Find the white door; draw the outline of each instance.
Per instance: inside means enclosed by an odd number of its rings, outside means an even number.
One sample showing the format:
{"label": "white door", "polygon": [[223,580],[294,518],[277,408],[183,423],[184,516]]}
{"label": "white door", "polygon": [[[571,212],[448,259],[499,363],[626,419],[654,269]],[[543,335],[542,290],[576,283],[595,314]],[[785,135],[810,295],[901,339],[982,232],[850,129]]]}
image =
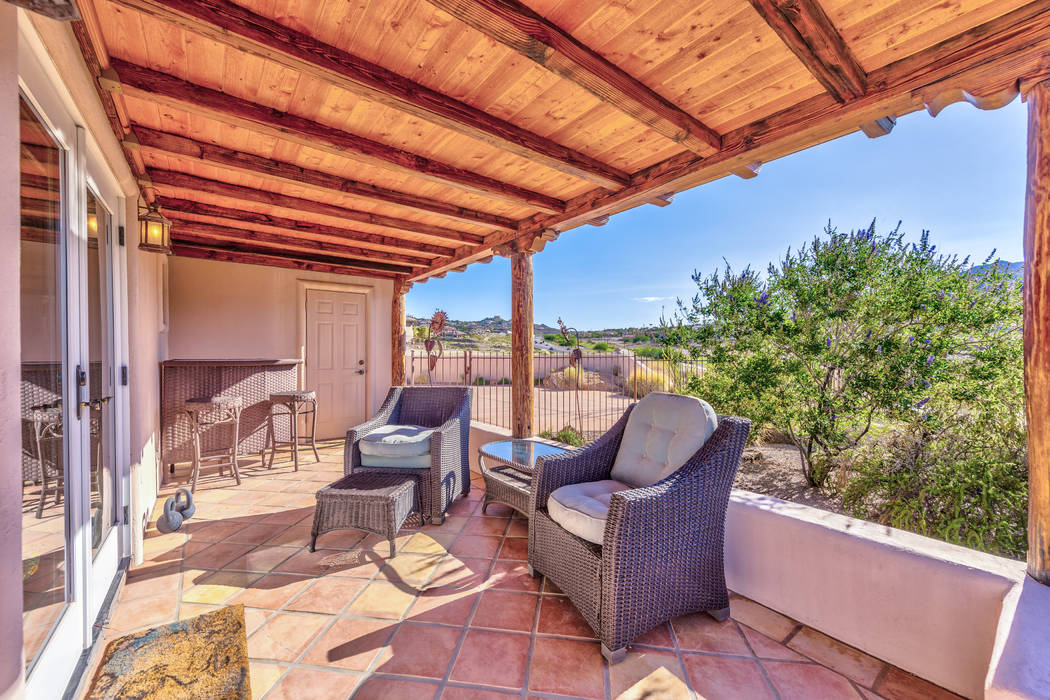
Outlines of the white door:
{"label": "white door", "polygon": [[366,420],[366,390],[367,370],[365,309],[366,297],[360,293],[312,289],[307,289],[306,388],[316,391],[318,404],[317,435],[318,439],[342,437],[349,428]]}

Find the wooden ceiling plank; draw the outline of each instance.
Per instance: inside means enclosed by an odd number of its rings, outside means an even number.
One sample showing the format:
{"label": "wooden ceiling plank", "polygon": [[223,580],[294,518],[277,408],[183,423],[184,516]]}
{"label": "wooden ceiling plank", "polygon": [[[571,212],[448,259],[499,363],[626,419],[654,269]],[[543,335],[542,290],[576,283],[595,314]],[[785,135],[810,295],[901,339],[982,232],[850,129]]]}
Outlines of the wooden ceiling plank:
{"label": "wooden ceiling plank", "polygon": [[409,256],[378,250],[357,247],[289,234],[279,234],[254,228],[248,229],[218,225],[186,219],[176,219],[172,225],[172,231],[199,235],[299,250],[326,253],[376,262],[401,264],[407,267],[427,267],[432,261],[427,258]]}
{"label": "wooden ceiling plank", "polygon": [[750,0],[752,5],[791,51],[795,54],[820,84],[840,103],[862,96],[866,90],[867,76],[839,33],[835,28],[817,0]]}
{"label": "wooden ceiling plank", "polygon": [[721,136],[716,132],[657,93],[532,10],[515,0],[428,0],[432,4],[496,41],[520,53],[561,77],[573,82],[624,113],[699,155],[711,156],[721,148]]}
{"label": "wooden ceiling plank", "polygon": [[283,217],[267,213],[262,213],[160,195],[157,200],[166,215],[173,219],[178,218],[180,214],[189,214],[229,220],[231,224],[238,223],[247,223],[281,229],[290,233],[309,233],[344,239],[350,241],[443,257],[454,255],[457,249],[394,237]]}
{"label": "wooden ceiling plank", "polygon": [[174,171],[148,169],[151,181],[155,184],[266,204],[272,206],[330,216],[372,225],[426,235],[446,240],[475,245],[483,244],[486,237],[475,234],[465,233],[414,221],[351,209],[337,205],[251,188]]}
{"label": "wooden ceiling plank", "polygon": [[343,265],[305,261],[301,259],[256,252],[249,252],[229,248],[190,243],[173,242],[172,251],[175,256],[234,263],[247,264],[344,275],[361,276],[385,279],[396,279],[403,276],[397,274],[351,267]]}
{"label": "wooden ceiling plank", "polygon": [[98,80],[104,89],[184,111],[319,150],[459,189],[480,195],[553,213],[564,210],[564,201],[486,176],[433,160],[301,117],[251,102],[144,67],[114,58],[111,69]]}
{"label": "wooden ceiling plank", "polygon": [[553,169],[610,189],[627,184],[627,173],[413,81],[373,63],[225,0],[114,0],[118,4],[142,12],[187,30],[314,77],[372,101],[410,114],[500,149],[542,164]]}
{"label": "wooden ceiling plank", "polygon": [[128,144],[133,148],[140,148],[157,154],[212,163],[241,173],[278,179],[291,183],[395,205],[460,222],[491,227],[508,231],[516,229],[516,221],[510,218],[470,209],[407,193],[397,191],[284,162],[200,141],[138,125],[132,125],[135,143]]}
{"label": "wooden ceiling plank", "polygon": [[364,260],[353,259],[338,255],[298,251],[286,249],[277,250],[270,247],[249,242],[218,240],[213,236],[187,232],[177,233],[172,231],[173,243],[177,243],[214,247],[220,249],[296,260],[392,274],[409,274],[414,271],[409,267]]}

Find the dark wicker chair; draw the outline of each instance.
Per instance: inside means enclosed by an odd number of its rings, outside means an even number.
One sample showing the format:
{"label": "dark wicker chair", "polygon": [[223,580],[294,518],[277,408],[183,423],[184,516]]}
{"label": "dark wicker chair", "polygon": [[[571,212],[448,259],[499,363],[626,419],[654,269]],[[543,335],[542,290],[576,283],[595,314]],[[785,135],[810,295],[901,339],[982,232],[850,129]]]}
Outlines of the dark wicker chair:
{"label": "dark wicker chair", "polygon": [[[367,422],[350,429],[347,434],[344,452],[344,473],[348,475],[362,471],[374,471],[392,474],[410,474],[419,477],[423,514],[435,524],[442,523],[447,509],[458,494],[467,495],[470,489],[469,456],[469,440],[472,391],[467,387],[392,387],[378,413]],[[381,426],[390,424],[409,424],[438,429],[430,437],[430,469],[386,468],[362,465],[358,440]]]}
{"label": "dark wicker chair", "polygon": [[563,485],[609,479],[633,404],[612,428],[598,440],[582,450],[540,461],[534,474],[529,523],[529,570],[534,576],[545,575],[569,597],[602,641],[602,653],[611,664],[622,660],[629,643],[658,624],[684,614],[705,611],[720,621],[729,617],[729,601],[723,562],[724,526],[730,492],[750,429],[750,420],[720,416],[718,428],[686,464],[665,479],[649,486],[613,493],[601,545],[593,544],[566,531],[548,515],[546,504],[551,493]]}

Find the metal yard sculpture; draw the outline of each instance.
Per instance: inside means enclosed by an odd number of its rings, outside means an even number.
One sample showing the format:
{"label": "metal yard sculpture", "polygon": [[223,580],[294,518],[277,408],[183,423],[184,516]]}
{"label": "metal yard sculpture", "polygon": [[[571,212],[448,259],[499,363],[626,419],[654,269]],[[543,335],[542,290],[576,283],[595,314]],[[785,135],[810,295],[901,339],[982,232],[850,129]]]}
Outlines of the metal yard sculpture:
{"label": "metal yard sculpture", "polygon": [[[583,430],[582,411],[580,393],[580,385],[583,371],[583,355],[579,339],[579,330],[566,326],[560,316],[557,321],[562,336],[571,349],[569,356],[569,364],[574,373],[575,383],[575,400],[577,412],[578,430],[582,436]],[[571,333],[575,338],[570,337]]]}
{"label": "metal yard sculpture", "polygon": [[443,354],[443,346],[441,342],[438,338],[443,332],[445,328],[447,320],[447,314],[443,311],[439,309],[434,312],[427,330],[427,336],[423,343],[428,356],[428,384],[433,384],[433,378],[432,374],[436,367],[439,359]]}

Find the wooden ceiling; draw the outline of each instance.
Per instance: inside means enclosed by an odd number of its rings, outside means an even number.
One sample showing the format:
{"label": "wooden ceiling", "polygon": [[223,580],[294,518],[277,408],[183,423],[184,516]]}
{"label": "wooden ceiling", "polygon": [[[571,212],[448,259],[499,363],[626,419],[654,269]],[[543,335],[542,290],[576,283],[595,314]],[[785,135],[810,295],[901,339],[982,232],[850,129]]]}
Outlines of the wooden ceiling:
{"label": "wooden ceiling", "polygon": [[933,113],[960,99],[988,109],[1012,100],[1027,81],[1050,73],[1050,0],[624,0],[382,0],[241,0],[84,0],[74,29],[113,127],[148,200],[156,199],[173,223],[174,254],[417,281],[483,261],[510,245],[536,250],[568,227],[604,223],[611,214],[640,205],[667,206],[675,192],[730,174],[754,178],[762,163],[859,129],[874,137],[890,132],[897,117],[925,106]]}

